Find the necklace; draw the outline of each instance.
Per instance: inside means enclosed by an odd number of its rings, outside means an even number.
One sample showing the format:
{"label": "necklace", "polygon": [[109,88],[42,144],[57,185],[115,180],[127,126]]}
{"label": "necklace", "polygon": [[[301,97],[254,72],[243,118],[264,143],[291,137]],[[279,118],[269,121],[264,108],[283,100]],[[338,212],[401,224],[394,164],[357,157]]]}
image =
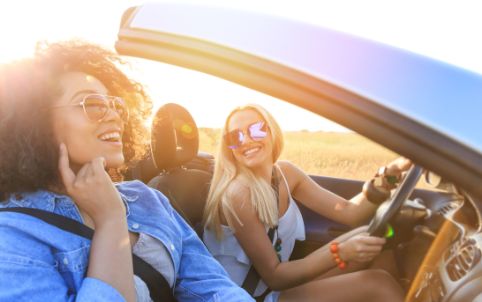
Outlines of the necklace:
{"label": "necklace", "polygon": [[[275,166],[273,166],[271,182],[271,185],[275,192],[276,198],[276,203],[279,211],[279,180],[275,172]],[[277,237],[274,247],[274,249],[277,255],[280,262],[282,261],[280,251],[281,253],[282,248],[281,243],[282,245],[282,240],[279,236],[278,229],[278,225],[273,228],[276,233],[276,239]]]}

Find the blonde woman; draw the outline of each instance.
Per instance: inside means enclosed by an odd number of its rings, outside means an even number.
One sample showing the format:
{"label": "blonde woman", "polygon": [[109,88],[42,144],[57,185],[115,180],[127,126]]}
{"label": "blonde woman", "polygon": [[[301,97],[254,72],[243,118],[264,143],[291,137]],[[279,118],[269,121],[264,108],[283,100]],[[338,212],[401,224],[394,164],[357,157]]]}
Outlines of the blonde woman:
{"label": "blonde woman", "polygon": [[[223,129],[222,138],[204,216],[205,228],[204,241],[210,251],[237,284],[242,285],[252,265],[261,278],[252,295],[263,301],[402,301],[403,295],[401,288],[389,274],[381,270],[363,270],[343,273],[346,266],[350,267],[369,262],[379,254],[385,242],[383,238],[371,237],[361,228],[344,235],[327,247],[322,247],[301,260],[288,261],[296,240],[304,240],[305,234],[303,219],[294,199],[321,215],[338,222],[352,226],[358,226],[375,212],[377,206],[368,200],[362,192],[349,201],[321,187],[299,168],[287,161],[277,161],[283,147],[283,139],[281,129],[269,112],[257,105],[249,105],[234,109],[228,116]],[[388,175],[399,177],[401,172],[411,167],[409,160],[399,159],[389,164],[386,171]],[[338,268],[340,273],[332,277],[324,277],[325,272]],[[387,189],[384,183],[382,187],[372,188],[384,193]],[[268,229],[272,232],[273,241],[269,240]]]}

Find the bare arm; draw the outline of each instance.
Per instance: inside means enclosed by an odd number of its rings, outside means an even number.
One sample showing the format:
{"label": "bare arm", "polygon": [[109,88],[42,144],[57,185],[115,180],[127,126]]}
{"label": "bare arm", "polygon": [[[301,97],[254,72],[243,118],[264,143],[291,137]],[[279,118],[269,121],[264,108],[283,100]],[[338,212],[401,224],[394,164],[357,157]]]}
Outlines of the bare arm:
{"label": "bare arm", "polygon": [[[280,290],[290,288],[304,283],[315,278],[335,266],[332,255],[326,246],[320,248],[303,259],[280,263],[266,232],[265,226],[259,220],[250,200],[249,190],[240,182],[234,180],[228,189],[229,199],[240,221],[229,217],[233,224],[236,238],[265,283],[273,290]],[[282,162],[280,165],[288,182],[290,191],[296,199],[319,214],[348,225],[355,226],[360,224],[374,213],[377,207],[364,198],[363,194],[359,194],[349,201],[321,187],[300,169],[288,162]],[[337,238],[340,248],[339,253],[344,261],[369,262],[380,252],[385,241],[383,238],[372,237],[365,233],[359,228]],[[408,169],[411,163],[402,157],[389,164],[389,169],[400,171]]]}
{"label": "bare arm", "polygon": [[288,162],[283,162],[279,164],[290,184],[290,188],[293,197],[307,207],[321,215],[343,224],[349,225],[353,227],[361,224],[377,210],[375,205],[367,201],[361,193],[355,196],[349,201],[327,190],[319,185],[300,169],[294,165]]}
{"label": "bare arm", "polygon": [[[240,221],[232,219],[236,238],[265,283],[273,290],[281,290],[293,287],[304,283],[317,277],[332,268],[336,265],[330,252],[327,247],[323,247],[315,251],[303,259],[286,262],[280,262],[268,237],[264,226],[258,218],[252,206],[248,190],[238,183],[233,182],[229,190],[237,194],[231,194],[230,200]],[[371,260],[380,250],[385,241],[379,238],[364,236],[354,236],[362,231],[355,231],[358,233],[353,233],[340,238],[340,255],[347,261],[355,260],[363,262]]]}
{"label": "bare arm", "polygon": [[[294,198],[309,208],[321,215],[341,223],[354,227],[365,223],[367,219],[373,215],[377,206],[367,200],[362,193],[356,195],[349,201],[325,189],[312,180],[306,173],[294,165],[288,162],[281,162],[280,166],[288,179],[290,184],[290,189]],[[394,175],[399,174],[403,171],[407,170],[410,166],[411,162],[404,158],[398,158],[387,165],[389,173]]]}
{"label": "bare arm", "polygon": [[87,276],[102,280],[118,290],[127,301],[136,301],[136,296],[133,275],[132,257],[124,205],[118,192],[104,168],[104,158],[97,158],[83,166],[76,175],[70,168],[67,148],[61,143],[60,151],[59,168],[65,188],[80,209],[88,215],[94,222],[95,230],[91,245],[89,265]]}
{"label": "bare arm", "polygon": [[264,225],[260,222],[251,204],[249,193],[247,189],[236,188],[237,194],[233,194],[230,200],[241,223],[235,219],[231,219],[234,225],[234,234],[243,249],[266,284],[273,290],[279,290],[299,285],[331,268],[334,264],[328,251],[321,251],[313,253],[312,257],[301,260],[280,263],[266,232]]}

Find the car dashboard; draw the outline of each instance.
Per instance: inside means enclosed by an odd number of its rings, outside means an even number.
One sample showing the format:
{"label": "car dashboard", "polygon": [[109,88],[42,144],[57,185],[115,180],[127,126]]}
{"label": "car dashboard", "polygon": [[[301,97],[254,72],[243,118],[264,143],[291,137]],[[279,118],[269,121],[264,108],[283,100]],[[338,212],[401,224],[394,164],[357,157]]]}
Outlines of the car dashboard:
{"label": "car dashboard", "polygon": [[[421,227],[417,226],[414,230],[422,229],[414,240],[420,240],[420,237],[424,237],[428,248],[421,263],[417,262],[417,271],[409,290],[406,301],[473,301],[482,291],[482,270],[481,255],[482,239],[480,214],[471,197],[463,194],[446,193],[442,199],[438,199],[426,204],[429,213]],[[416,253],[416,250],[406,250],[406,254]],[[437,234],[431,230],[437,230]]]}

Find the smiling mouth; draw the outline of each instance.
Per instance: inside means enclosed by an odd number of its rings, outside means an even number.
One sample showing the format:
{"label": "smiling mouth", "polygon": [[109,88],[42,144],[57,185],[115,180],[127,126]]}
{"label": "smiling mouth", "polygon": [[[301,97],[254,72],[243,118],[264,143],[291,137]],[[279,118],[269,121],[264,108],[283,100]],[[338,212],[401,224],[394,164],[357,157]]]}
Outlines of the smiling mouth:
{"label": "smiling mouth", "polygon": [[101,141],[109,143],[113,143],[117,145],[120,144],[122,144],[122,139],[121,135],[119,131],[110,131],[112,132],[107,132],[100,135],[98,137]]}
{"label": "smiling mouth", "polygon": [[256,153],[260,150],[261,150],[261,147],[252,147],[254,148],[250,148],[246,150],[242,153],[244,155],[242,156],[249,157],[251,155],[255,154]]}

